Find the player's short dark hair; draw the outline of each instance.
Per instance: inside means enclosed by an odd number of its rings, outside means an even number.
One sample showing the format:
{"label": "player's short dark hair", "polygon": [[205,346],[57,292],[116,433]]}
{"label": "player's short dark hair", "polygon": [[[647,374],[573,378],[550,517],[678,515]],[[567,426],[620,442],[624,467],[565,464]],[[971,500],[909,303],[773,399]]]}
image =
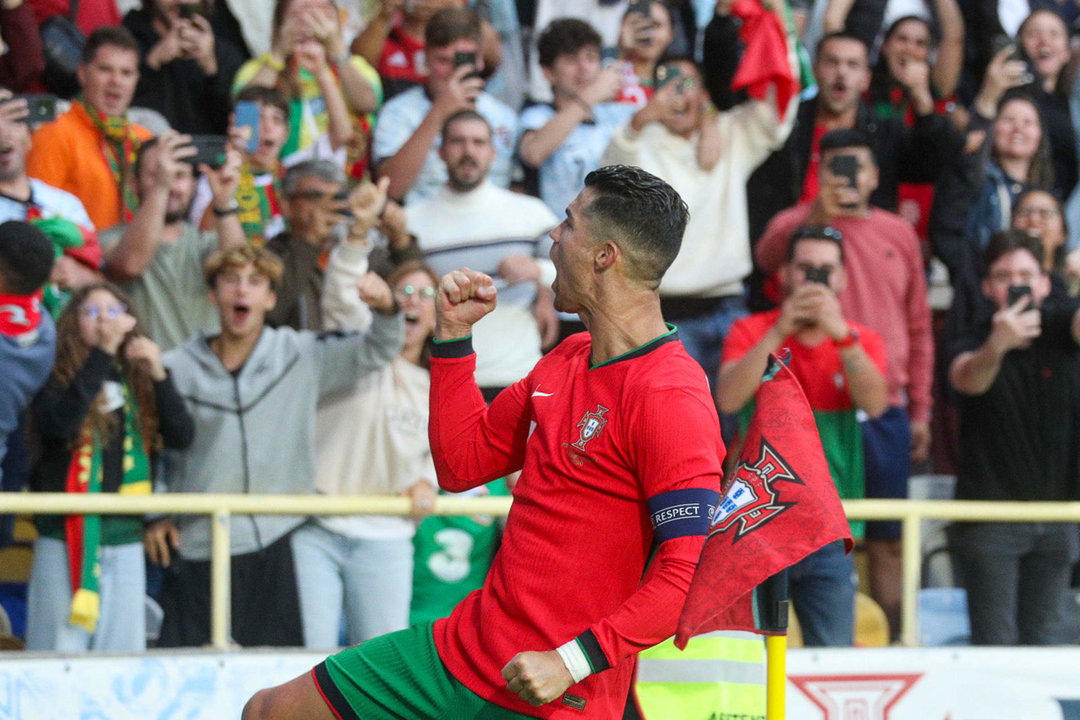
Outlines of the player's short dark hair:
{"label": "player's short dark hair", "polygon": [[7,294],[24,296],[33,294],[48,280],[55,258],[54,245],[41,230],[26,222],[12,220],[0,224],[0,290]]}
{"label": "player's short dark hair", "polygon": [[479,46],[482,41],[482,31],[480,19],[475,13],[463,7],[456,7],[441,10],[432,15],[425,27],[425,44],[428,49],[446,47],[462,39],[473,40]]}
{"label": "player's short dark hair", "polygon": [[609,235],[619,242],[627,258],[628,267],[637,278],[656,287],[678,253],[689,216],[687,205],[671,186],[659,178],[637,167],[621,165],[611,165],[589,172],[583,184],[596,195],[582,213],[595,225],[602,236]]}
{"label": "player's short dark hair", "polygon": [[289,102],[285,95],[277,88],[254,85],[248,85],[237,94],[234,100],[234,109],[237,102],[254,102],[280,109],[288,120],[290,113]]}
{"label": "player's short dark hair", "polygon": [[1045,250],[1041,240],[1022,229],[1010,228],[994,233],[990,238],[984,254],[984,261],[987,272],[992,265],[1005,255],[1018,250],[1026,250],[1034,257],[1041,269],[1045,259]]}
{"label": "player's short dark hair", "polygon": [[599,51],[603,44],[601,36],[588,22],[575,18],[558,18],[549,23],[540,35],[537,41],[538,60],[541,67],[551,68],[559,56],[575,54],[584,48],[594,47]]}
{"label": "player's short dark hair", "polygon": [[823,154],[828,151],[844,148],[864,148],[868,150],[872,159],[876,165],[877,160],[874,146],[869,134],[859,128],[843,128],[827,132],[821,139],[818,150]]}
{"label": "player's short dark hair", "polygon": [[866,42],[863,38],[856,34],[846,30],[838,30],[824,35],[819,41],[815,50],[815,63],[819,60],[822,52],[825,46],[829,41],[838,39],[854,41],[859,43],[864,49],[869,59],[870,49]]}
{"label": "player's short dark hair", "polygon": [[87,38],[82,51],[81,61],[84,65],[92,63],[101,47],[112,46],[138,54],[138,45],[134,35],[124,26],[102,26],[93,30]]}
{"label": "player's short dark hair", "polygon": [[788,262],[793,260],[798,243],[805,240],[813,240],[831,242],[839,248],[841,262],[844,262],[844,250],[843,235],[841,231],[829,225],[803,225],[796,229],[792,234],[788,244],[787,257]]}
{"label": "player's short dark hair", "polygon": [[493,140],[493,132],[490,124],[486,118],[475,110],[470,108],[465,108],[455,112],[445,120],[441,129],[441,138],[444,143],[448,132],[451,125],[456,122],[464,120],[478,121],[484,124],[488,128],[489,137]]}

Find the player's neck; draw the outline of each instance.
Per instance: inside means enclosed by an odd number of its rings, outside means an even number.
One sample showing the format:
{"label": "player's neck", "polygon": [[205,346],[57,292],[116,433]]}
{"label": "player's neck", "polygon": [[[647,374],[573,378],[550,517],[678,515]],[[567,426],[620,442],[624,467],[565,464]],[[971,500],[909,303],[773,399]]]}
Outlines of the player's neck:
{"label": "player's neck", "polygon": [[644,345],[669,331],[661,313],[659,298],[655,292],[621,302],[605,304],[597,312],[581,313],[591,336],[591,364],[595,366],[625,354]]}

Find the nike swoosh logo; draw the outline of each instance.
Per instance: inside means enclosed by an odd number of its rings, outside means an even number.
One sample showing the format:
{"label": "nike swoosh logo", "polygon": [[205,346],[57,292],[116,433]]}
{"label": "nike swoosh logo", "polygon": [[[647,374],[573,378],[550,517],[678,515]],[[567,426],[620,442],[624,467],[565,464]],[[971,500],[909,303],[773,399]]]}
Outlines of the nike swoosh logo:
{"label": "nike swoosh logo", "polygon": [[548,393],[542,392],[538,389],[533,392],[531,397],[550,397],[555,393]]}

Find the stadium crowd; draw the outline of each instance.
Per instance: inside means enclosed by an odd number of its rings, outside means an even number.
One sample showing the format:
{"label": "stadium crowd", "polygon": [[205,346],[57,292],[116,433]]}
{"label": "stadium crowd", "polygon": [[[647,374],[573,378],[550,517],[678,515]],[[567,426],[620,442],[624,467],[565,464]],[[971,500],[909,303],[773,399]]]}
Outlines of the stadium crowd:
{"label": "stadium crowd", "polygon": [[[911,474],[955,474],[957,499],[1080,501],[1080,2],[1065,0],[302,0],[0,0],[0,477],[4,491],[398,494],[412,498],[412,517],[237,516],[232,520],[232,639],[241,644],[335,648],[444,615],[482,580],[499,542],[499,523],[488,517],[429,517],[438,486],[427,437],[428,363],[439,275],[466,265],[494,277],[499,306],[475,328],[478,384],[488,402],[582,324],[552,305],[551,237],[590,170],[609,164],[637,165],[674,186],[691,210],[681,250],[659,289],[664,316],[710,380],[729,446],[739,440],[768,354],[787,347],[812,407],[841,497],[905,498]],[[209,640],[209,519],[39,516],[26,600],[27,649],[139,651],[148,645],[200,646]],[[1067,607],[1069,588],[1080,584],[1080,533],[1074,524],[964,523],[949,531],[957,583],[967,589],[974,644],[1080,643]],[[829,546],[796,566],[791,595],[808,644],[852,645],[854,631],[854,563]],[[851,523],[868,559],[868,586],[899,636],[900,524]],[[163,608],[162,627],[146,627],[145,594]],[[512,475],[479,491],[512,494]],[[930,303],[935,283],[951,299]]]}

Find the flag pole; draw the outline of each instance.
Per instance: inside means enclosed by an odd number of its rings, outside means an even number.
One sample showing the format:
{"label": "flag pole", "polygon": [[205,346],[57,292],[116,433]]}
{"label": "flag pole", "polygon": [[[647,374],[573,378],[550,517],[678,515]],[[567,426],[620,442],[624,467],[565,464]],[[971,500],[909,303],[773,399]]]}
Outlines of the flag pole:
{"label": "flag pole", "polygon": [[762,615],[762,630],[776,634],[766,636],[766,720],[784,720],[786,709],[785,699],[786,687],[786,656],[789,600],[788,595],[788,571],[784,569],[769,578],[756,589],[759,610]]}
{"label": "flag pole", "polygon": [[786,659],[787,635],[766,636],[766,720],[784,720],[786,708],[785,698],[786,688]]}

